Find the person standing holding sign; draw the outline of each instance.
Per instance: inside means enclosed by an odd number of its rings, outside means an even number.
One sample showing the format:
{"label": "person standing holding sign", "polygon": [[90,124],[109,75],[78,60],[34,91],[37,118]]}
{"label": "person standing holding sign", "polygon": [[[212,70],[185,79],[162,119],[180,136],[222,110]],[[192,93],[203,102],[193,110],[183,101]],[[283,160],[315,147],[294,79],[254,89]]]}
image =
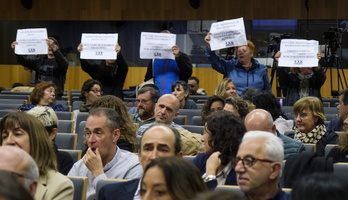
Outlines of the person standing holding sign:
{"label": "person standing holding sign", "polygon": [[[192,65],[190,60],[187,54],[181,52],[179,46],[174,44],[171,48],[172,53],[174,57],[170,59],[169,58],[157,57],[156,56],[151,58],[142,56],[142,46],[141,49],[141,58],[148,58],[153,59],[149,62],[148,66],[144,81],[148,81],[153,78],[154,84],[158,87],[160,91],[160,95],[167,94],[171,94],[172,92],[171,88],[173,83],[178,80],[181,80],[187,82],[189,77],[192,75]],[[161,45],[160,42],[162,41],[150,41],[153,42],[158,42],[156,48]],[[167,29],[160,32],[163,33],[170,33]]]}
{"label": "person standing holding sign", "polygon": [[[51,37],[47,38],[47,34],[46,29],[21,29],[17,31],[17,36],[16,41],[12,42],[11,47],[15,51],[17,62],[27,68],[36,72],[35,81],[36,84],[44,81],[49,82],[53,82],[57,86],[58,92],[58,99],[63,96],[64,89],[64,85],[66,80],[66,75],[68,68],[68,61],[64,57],[59,48],[59,43],[55,38]],[[46,45],[42,48],[42,41],[46,40],[45,41]],[[39,55],[41,56],[30,57],[26,55]],[[48,54],[46,55],[40,55],[42,54]]]}
{"label": "person standing holding sign", "polygon": [[[267,72],[267,67],[257,61],[253,56],[255,46],[252,42],[246,39],[243,19],[239,17],[239,19],[223,21],[221,22],[213,23],[210,32],[206,35],[205,40],[207,47],[205,55],[211,64],[213,69],[224,75],[224,78],[231,78],[235,85],[237,90],[237,94],[241,95],[243,90],[247,87],[253,87],[259,90],[272,91]],[[236,46],[237,59],[226,60],[218,56],[215,52],[215,50]]]}
{"label": "person standing holding sign", "polygon": [[[92,78],[99,81],[102,85],[103,95],[113,95],[123,99],[123,88],[124,84],[128,71],[128,65],[123,57],[121,53],[121,46],[117,42],[117,34],[82,34],[82,42],[78,45],[77,49],[81,54],[80,61],[82,70],[89,74]],[[87,51],[93,53],[91,54],[87,54]],[[92,59],[91,61],[86,59]],[[107,41],[108,43],[102,42]]]}
{"label": "person standing holding sign", "polygon": [[[284,106],[293,106],[296,101],[304,97],[311,96],[317,97],[321,100],[321,95],[320,90],[326,80],[326,75],[323,69],[318,65],[318,61],[320,60],[321,56],[318,52],[318,42],[316,41],[299,40],[289,39],[283,39],[281,43],[280,51],[277,52],[274,57],[278,63],[277,71],[277,75],[282,82],[285,89],[285,99],[283,103]],[[289,72],[286,68],[291,67]],[[313,44],[314,41],[317,44]]]}

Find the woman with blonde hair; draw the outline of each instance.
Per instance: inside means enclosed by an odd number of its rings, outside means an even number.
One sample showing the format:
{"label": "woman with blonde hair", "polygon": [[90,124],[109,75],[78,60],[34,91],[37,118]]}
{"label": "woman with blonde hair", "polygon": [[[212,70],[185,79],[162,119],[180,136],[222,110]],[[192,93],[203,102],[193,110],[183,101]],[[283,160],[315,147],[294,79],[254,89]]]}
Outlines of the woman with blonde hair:
{"label": "woman with blonde hair", "polygon": [[324,152],[326,144],[336,144],[338,136],[335,132],[331,131],[327,131],[324,123],[325,119],[324,110],[323,105],[319,98],[315,97],[305,97],[300,99],[295,103],[293,107],[293,111],[295,118],[295,126],[294,131],[295,129],[294,139],[301,142],[305,144],[315,144],[316,148],[316,153],[320,156],[324,156],[326,152]]}
{"label": "woman with blonde hair", "polygon": [[40,176],[37,189],[35,196],[35,199],[45,200],[62,199],[73,199],[74,188],[72,183],[68,178],[57,172],[57,159],[52,146],[52,142],[49,138],[44,125],[35,117],[24,112],[12,112],[3,117],[0,123],[0,130],[2,135],[0,139],[1,145],[12,145],[21,148],[31,155],[36,162],[39,169]]}
{"label": "woman with blonde hair", "polygon": [[216,95],[221,96],[225,98],[229,97],[233,97],[237,96],[237,92],[235,84],[232,80],[233,79],[228,78],[224,78],[224,79],[220,81],[215,90],[214,95]]}
{"label": "woman with blonde hair", "polygon": [[100,97],[93,102],[91,109],[92,110],[96,108],[110,108],[115,110],[121,117],[121,130],[120,128],[121,134],[120,138],[117,142],[117,146],[122,149],[127,150],[131,152],[134,152],[136,143],[136,127],[123,101],[119,98],[115,96],[111,95],[106,95],[101,97]]}

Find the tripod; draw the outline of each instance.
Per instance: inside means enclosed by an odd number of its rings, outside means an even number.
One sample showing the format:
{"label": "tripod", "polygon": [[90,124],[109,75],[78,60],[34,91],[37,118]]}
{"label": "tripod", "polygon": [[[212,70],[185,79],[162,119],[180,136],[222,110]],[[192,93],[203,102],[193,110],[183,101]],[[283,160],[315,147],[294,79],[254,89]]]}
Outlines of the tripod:
{"label": "tripod", "polygon": [[[342,89],[347,88],[347,81],[345,76],[344,71],[341,65],[341,61],[339,56],[337,53],[337,47],[330,47],[330,45],[327,45],[325,48],[325,64],[324,68],[325,74],[329,68],[330,70],[330,82],[331,96],[334,97],[338,97],[339,95],[339,91]],[[336,69],[337,75],[337,90],[333,90],[333,82],[332,73],[333,75],[332,69]]]}

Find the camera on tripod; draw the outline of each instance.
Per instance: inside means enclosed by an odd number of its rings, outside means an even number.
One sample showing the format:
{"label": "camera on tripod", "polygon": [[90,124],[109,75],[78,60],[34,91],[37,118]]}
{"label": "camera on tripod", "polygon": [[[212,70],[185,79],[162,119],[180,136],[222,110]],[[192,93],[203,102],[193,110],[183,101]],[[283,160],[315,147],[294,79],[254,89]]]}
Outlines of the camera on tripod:
{"label": "camera on tripod", "polygon": [[326,43],[330,49],[334,50],[338,50],[336,49],[340,48],[342,36],[342,32],[343,32],[342,28],[338,28],[330,27],[327,32],[324,32],[324,36],[323,36],[326,41]]}
{"label": "camera on tripod", "polygon": [[281,33],[283,34],[277,33],[270,33],[269,47],[268,45],[267,51],[268,53],[275,52],[279,51],[280,49],[280,43],[282,39],[287,39],[291,38],[291,33]]}

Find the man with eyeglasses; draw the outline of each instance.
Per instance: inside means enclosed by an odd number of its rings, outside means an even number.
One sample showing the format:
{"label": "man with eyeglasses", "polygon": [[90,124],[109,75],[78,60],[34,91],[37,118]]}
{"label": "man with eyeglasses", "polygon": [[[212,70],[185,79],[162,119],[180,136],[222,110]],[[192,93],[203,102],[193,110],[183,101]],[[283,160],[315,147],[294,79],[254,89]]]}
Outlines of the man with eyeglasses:
{"label": "man with eyeglasses", "polygon": [[[6,171],[10,173],[18,182],[22,184],[25,189],[34,197],[37,187],[39,176],[39,171],[37,165],[33,159],[30,155],[20,148],[6,145],[7,146],[0,146],[0,170]],[[17,191],[12,191],[15,192]]]}
{"label": "man with eyeglasses", "polygon": [[245,193],[246,197],[251,200],[264,200],[268,199],[277,200],[290,200],[290,196],[281,189],[278,180],[281,174],[282,168],[282,163],[284,158],[283,141],[274,135],[264,131],[249,131],[244,136],[241,143],[236,157],[232,160],[237,176],[237,181],[241,191]]}
{"label": "man with eyeglasses", "polygon": [[277,129],[275,124],[273,123],[273,119],[271,115],[268,111],[261,109],[256,109],[247,114],[244,121],[244,123],[247,131],[266,131],[272,133],[278,137],[283,140],[284,146],[284,158],[285,160],[291,155],[303,152],[305,151],[305,147],[302,143],[282,134],[279,133]]}
{"label": "man with eyeglasses", "polygon": [[158,87],[153,84],[149,84],[144,86],[138,91],[137,102],[137,113],[131,115],[132,118],[134,122],[139,124],[139,126],[142,126],[143,124],[147,124],[155,122],[154,111],[157,102],[159,97],[159,92]]}

